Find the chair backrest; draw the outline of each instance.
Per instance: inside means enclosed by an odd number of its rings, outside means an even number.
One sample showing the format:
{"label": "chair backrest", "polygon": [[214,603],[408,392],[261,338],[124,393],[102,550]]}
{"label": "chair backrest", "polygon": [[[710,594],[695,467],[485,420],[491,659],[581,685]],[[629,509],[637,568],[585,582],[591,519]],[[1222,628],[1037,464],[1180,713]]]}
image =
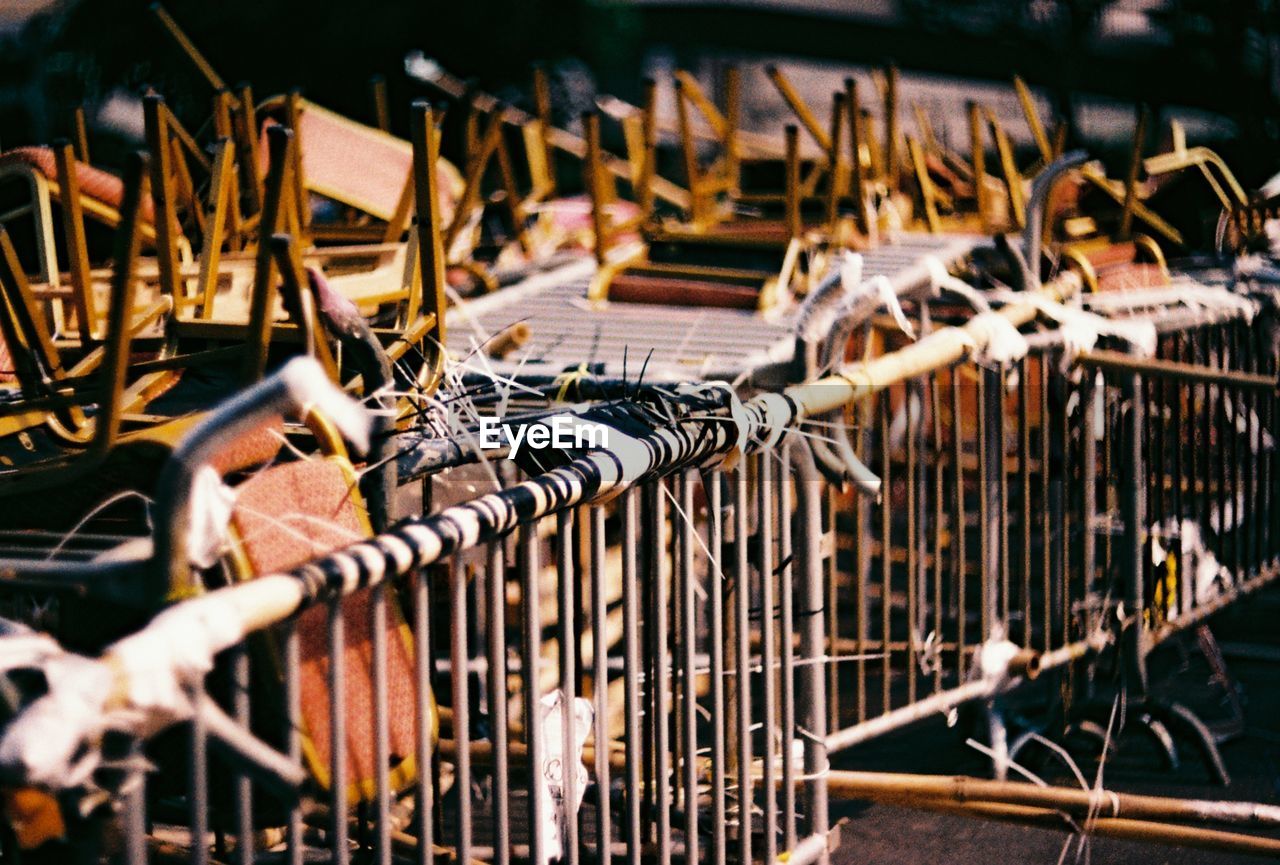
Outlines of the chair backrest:
{"label": "chair backrest", "polygon": [[[286,570],[373,534],[364,502],[358,488],[359,476],[341,449],[340,439],[333,433],[321,436],[330,454],[267,467],[237,486],[231,526],[233,570],[239,580]],[[343,599],[343,698],[348,730],[346,776],[351,782],[350,797],[368,799],[373,795],[376,765],[373,726],[367,722],[374,714],[371,657],[373,590],[366,589]],[[300,615],[297,625],[301,653],[300,686],[306,764],[317,781],[328,788],[333,747],[331,732],[330,648],[325,607],[314,607]],[[392,757],[392,786],[402,790],[418,777],[412,760],[416,731],[413,708],[417,700],[412,639],[394,596],[387,603],[392,639],[388,641],[387,663],[389,740]],[[320,419],[312,414],[308,420],[315,426]]]}
{"label": "chair backrest", "polygon": [[[412,170],[413,152],[410,142],[327,109],[308,100],[298,100],[295,133],[298,137],[304,188],[388,222],[395,217]],[[462,192],[463,178],[456,168],[444,160],[437,162],[443,222],[449,224]],[[259,110],[266,113],[280,102],[273,99],[263,104]],[[260,147],[261,170],[266,171],[265,147]]]}

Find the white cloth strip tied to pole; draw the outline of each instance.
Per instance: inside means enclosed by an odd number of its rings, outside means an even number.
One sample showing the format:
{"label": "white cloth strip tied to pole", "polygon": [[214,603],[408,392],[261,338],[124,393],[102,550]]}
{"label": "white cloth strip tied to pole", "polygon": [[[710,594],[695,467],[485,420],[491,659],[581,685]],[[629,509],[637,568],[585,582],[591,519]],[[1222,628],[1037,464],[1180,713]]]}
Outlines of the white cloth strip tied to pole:
{"label": "white cloth strip tied to pole", "polygon": [[1029,350],[1028,343],[1016,326],[1005,317],[995,312],[986,312],[973,317],[969,322],[969,330],[964,331],[970,350],[970,356],[976,364],[986,366],[998,366],[1012,363],[1025,357]]}
{"label": "white cloth strip tied to pole", "polygon": [[861,255],[851,252],[845,252],[838,262],[838,266],[819,283],[806,297],[796,315],[796,333],[803,339],[810,342],[816,342],[826,336],[834,325],[837,313],[845,298],[855,292],[861,282],[863,260]]}
{"label": "white cloth strip tied to pole", "polygon": [[1064,347],[1063,367],[1069,367],[1079,355],[1094,349],[1100,336],[1111,336],[1125,341],[1135,353],[1143,357],[1153,357],[1156,350],[1157,332],[1153,322],[1137,319],[1115,320],[1035,294],[1002,291],[993,296],[1005,303],[1020,302],[1032,303],[1040,314],[1058,324]]}
{"label": "white cloth strip tied to pole", "polygon": [[942,261],[933,255],[925,255],[924,264],[929,272],[932,289],[932,293],[936,295],[944,291],[954,294],[966,300],[977,311],[982,313],[991,311],[991,306],[984,294],[959,278],[952,275]]}
{"label": "white cloth strip tied to pole", "polygon": [[[542,863],[562,858],[566,821],[577,817],[590,779],[583,761],[583,750],[595,718],[595,709],[589,700],[579,697],[567,705],[564,692],[557,690],[542,697],[539,706],[542,716],[543,759],[538,769],[541,782],[538,787],[538,794],[543,800],[542,813],[545,819]],[[574,772],[573,801],[566,800],[565,771]],[[565,741],[564,728],[565,723],[571,725],[571,753],[563,754]]]}
{"label": "white cloth strip tied to pole", "polygon": [[1101,313],[1144,308],[1179,306],[1200,311],[1216,311],[1241,315],[1248,324],[1257,312],[1258,304],[1246,296],[1223,287],[1206,285],[1191,279],[1181,278],[1174,281],[1169,286],[1090,293],[1081,297],[1082,304],[1090,309]]}
{"label": "white cloth strip tied to pole", "polygon": [[911,339],[916,340],[916,334],[913,326],[904,313],[896,291],[892,282],[885,275],[877,275],[868,280],[868,286],[873,289],[901,331]]}

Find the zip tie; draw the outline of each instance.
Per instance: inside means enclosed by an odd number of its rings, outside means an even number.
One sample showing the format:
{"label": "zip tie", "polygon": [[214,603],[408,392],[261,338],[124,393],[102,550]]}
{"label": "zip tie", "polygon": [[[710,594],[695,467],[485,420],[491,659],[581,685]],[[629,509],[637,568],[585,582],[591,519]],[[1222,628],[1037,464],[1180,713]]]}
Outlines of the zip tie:
{"label": "zip tie", "polygon": [[564,402],[567,393],[570,387],[589,376],[588,365],[584,360],[576,369],[568,372],[562,373],[556,377],[553,383],[559,383],[560,387],[555,398],[556,402]]}

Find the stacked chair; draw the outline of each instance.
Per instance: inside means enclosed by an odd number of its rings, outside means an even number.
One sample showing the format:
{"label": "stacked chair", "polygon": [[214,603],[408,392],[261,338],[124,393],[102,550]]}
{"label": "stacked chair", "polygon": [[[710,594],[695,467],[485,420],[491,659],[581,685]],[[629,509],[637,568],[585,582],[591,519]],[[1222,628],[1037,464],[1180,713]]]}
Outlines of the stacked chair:
{"label": "stacked chair", "polygon": [[[356,122],[294,92],[256,102],[249,86],[230,91],[161,6],[153,11],[214,89],[210,119],[193,133],[155,92],[143,94],[146,146],[119,177],[89,163],[88,140],[0,152],[0,193],[18,196],[0,223],[0,588],[7,616],[0,630],[0,779],[7,826],[0,848],[100,859],[301,860],[310,855],[533,863],[626,851],[630,861],[824,862],[834,838],[827,798],[872,784],[832,767],[827,755],[967,704],[980,707],[996,776],[1046,742],[1088,739],[1112,686],[1136,700],[1131,726],[1195,741],[1212,776],[1223,774],[1215,729],[1147,687],[1149,652],[1193,628],[1206,657],[1217,651],[1205,619],[1275,577],[1273,521],[1242,510],[1274,492],[1275,353],[1246,328],[1268,295],[1169,264],[1183,237],[1154,211],[1162,178],[1196,167],[1220,198],[1223,250],[1259,246],[1276,208],[1248,198],[1218,157],[1175,134],[1173,152],[1145,158],[1142,122],[1123,184],[1046,132],[1026,84],[1014,81],[1036,152],[1025,164],[991,111],[969,104],[970,154],[946,149],[917,105],[913,134],[900,123],[898,70],[876,71],[879,123],[850,77],[832,95],[825,124],[781,68],[764,70],[793,119],[779,139],[742,128],[741,72],[726,67],[718,100],[687,70],[673,76],[674,118],[658,116],[658,82],[646,82],[639,107],[604,98],[574,132],[557,127],[546,73],[535,72],[527,114],[435,69],[423,73],[460,131],[452,163],[442,157],[442,111],[414,102],[407,141],[392,134],[384,86],[374,85],[375,124]],[[489,411],[523,434],[601,426],[613,441],[532,450],[479,444]],[[656,347],[689,354],[674,364],[640,355]],[[1230,470],[1252,447],[1258,478]],[[87,239],[101,230],[113,240],[109,260]],[[624,156],[604,149],[616,119]],[[721,345],[749,345],[714,367]],[[660,176],[668,157],[682,186]]]}

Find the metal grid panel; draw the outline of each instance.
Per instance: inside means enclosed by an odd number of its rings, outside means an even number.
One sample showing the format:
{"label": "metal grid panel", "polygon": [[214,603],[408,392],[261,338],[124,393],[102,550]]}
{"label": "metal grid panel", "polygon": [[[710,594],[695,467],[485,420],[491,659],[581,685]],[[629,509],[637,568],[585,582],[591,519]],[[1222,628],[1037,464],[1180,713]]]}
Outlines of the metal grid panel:
{"label": "metal grid panel", "polygon": [[[486,363],[497,374],[557,374],[585,362],[605,364],[604,376],[621,377],[625,350],[628,375],[635,376],[652,351],[645,375],[647,381],[677,381],[727,378],[791,356],[794,309],[774,317],[741,310],[644,304],[594,304],[585,299],[590,267],[579,263],[449,311],[448,349],[457,357],[467,357],[488,337],[519,321],[528,324],[532,334],[529,344],[503,361],[491,360]],[[864,253],[864,276],[885,275],[894,283],[912,281],[928,255],[949,264],[969,252],[979,242],[977,237],[902,233],[891,242]]]}

